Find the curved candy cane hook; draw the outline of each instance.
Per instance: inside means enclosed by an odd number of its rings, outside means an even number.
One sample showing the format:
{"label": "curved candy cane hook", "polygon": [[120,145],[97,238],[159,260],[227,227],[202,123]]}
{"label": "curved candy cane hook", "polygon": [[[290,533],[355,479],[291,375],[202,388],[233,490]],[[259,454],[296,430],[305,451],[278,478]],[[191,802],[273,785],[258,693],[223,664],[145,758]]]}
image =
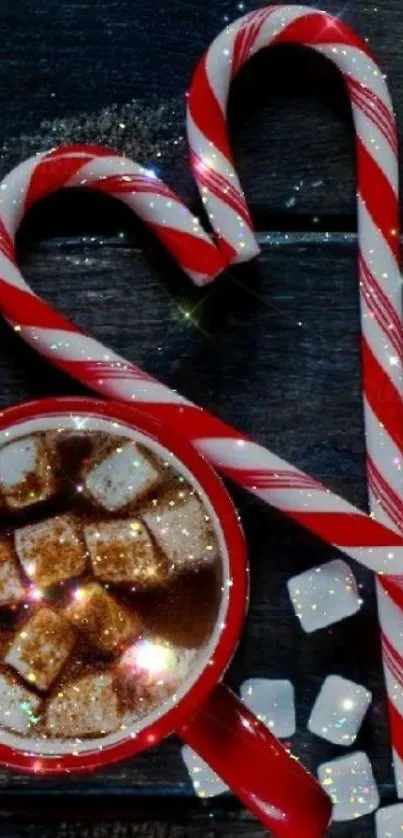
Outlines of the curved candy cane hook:
{"label": "curved candy cane hook", "polygon": [[[330,59],[341,71],[349,93],[356,131],[359,213],[365,204],[371,217],[382,232],[392,252],[397,256],[398,240],[397,236],[398,216],[397,197],[398,188],[397,147],[395,123],[391,101],[385,81],[366,44],[340,20],[325,12],[298,5],[283,5],[264,8],[246,15],[231,23],[213,42],[197,66],[188,96],[187,127],[193,171],[212,225],[219,237],[219,244],[232,262],[244,262],[257,254],[258,248],[244,194],[235,169],[230,145],[226,112],[231,82],[243,65],[253,56],[264,48],[281,44],[297,44],[309,47]],[[379,205],[380,194],[384,206]]]}
{"label": "curved candy cane hook", "polygon": [[[367,47],[343,22],[326,13],[301,6],[273,6],[247,15],[232,24],[216,38],[197,67],[188,99],[188,132],[194,174],[224,255],[232,262],[243,262],[256,254],[256,244],[244,195],[234,168],[228,135],[226,112],[230,83],[243,64],[264,47],[287,43],[308,46],[330,59],[341,71],[350,97],[356,133],[359,266],[363,373],[363,394],[366,434],[368,488],[372,515],[398,533],[403,531],[403,343],[401,281],[399,267],[399,225],[397,135],[392,105],[384,78]],[[403,579],[399,578],[379,579],[377,586],[380,617],[383,635],[384,664],[390,711],[395,769],[399,795],[403,797]]]}
{"label": "curved candy cane hook", "polygon": [[6,232],[17,227],[23,214],[39,199],[62,187],[89,187],[94,190],[105,192],[127,204],[149,227],[196,285],[205,285],[226,267],[226,262],[195,216],[187,208],[170,188],[151,171],[110,149],[99,146],[71,145],[36,155],[15,168],[3,184],[3,193],[6,188],[20,196],[15,204],[0,198],[3,224],[2,235],[2,247],[13,249]]}

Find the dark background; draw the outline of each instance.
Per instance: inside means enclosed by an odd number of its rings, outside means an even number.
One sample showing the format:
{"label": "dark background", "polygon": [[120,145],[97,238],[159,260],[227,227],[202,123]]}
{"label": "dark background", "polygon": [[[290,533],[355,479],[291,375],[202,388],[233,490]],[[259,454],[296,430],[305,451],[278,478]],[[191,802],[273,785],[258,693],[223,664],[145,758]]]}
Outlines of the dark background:
{"label": "dark background", "polygon": [[[265,52],[250,63],[233,86],[230,109],[232,133],[241,174],[263,247],[258,262],[229,272],[207,290],[196,290],[172,265],[132,215],[110,199],[83,194],[65,194],[36,207],[24,223],[20,238],[21,265],[35,289],[99,338],[196,401],[219,414],[361,506],[366,504],[360,377],[353,134],[349,107],[339,75],[327,62],[302,49],[286,48]],[[13,2],[0,1],[0,175],[28,155],[63,141],[103,141],[152,166],[199,212],[198,198],[189,171],[184,140],[184,95],[196,60],[227,21],[259,6],[257,2],[178,0],[104,0]],[[373,704],[354,748],[368,752],[385,805],[395,801],[387,734],[372,574],[354,565],[365,603],[359,615],[309,636],[302,633],[286,595],[286,578],[338,554],[264,505],[234,489],[250,545],[252,587],[250,612],[243,640],[226,680],[236,688],[248,676],[291,678],[296,688],[298,729],[291,748],[313,770],[323,761],[342,754],[342,750],[308,734],[305,723],[324,676],[335,672],[358,681],[373,691]],[[43,780],[0,771],[0,838],[188,838],[258,838],[267,833],[229,794],[206,803],[195,799],[175,738],[139,758],[80,779]],[[367,37],[389,80],[399,122],[403,117],[403,12],[400,0],[334,2],[326,5]],[[40,395],[84,392],[29,351],[4,323],[0,323],[1,406]],[[331,838],[374,838],[373,816],[332,828]],[[183,310],[192,310],[191,321],[185,320]]]}

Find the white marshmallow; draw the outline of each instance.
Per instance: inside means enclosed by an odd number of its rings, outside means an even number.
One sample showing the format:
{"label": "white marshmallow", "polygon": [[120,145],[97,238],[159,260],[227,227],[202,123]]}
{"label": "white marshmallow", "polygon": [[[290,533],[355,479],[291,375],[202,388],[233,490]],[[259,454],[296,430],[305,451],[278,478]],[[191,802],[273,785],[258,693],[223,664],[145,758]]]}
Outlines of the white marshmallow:
{"label": "white marshmallow", "polygon": [[84,478],[84,484],[88,493],[100,506],[109,511],[116,511],[124,507],[129,503],[137,500],[157,485],[160,480],[160,474],[149,459],[142,452],[133,441],[126,444],[120,445],[97,464],[92,466]]}
{"label": "white marshmallow", "polygon": [[208,525],[204,508],[196,496],[192,495],[183,503],[179,503],[172,506],[161,506],[146,512],[142,517],[163,553],[166,555],[174,570],[193,569],[211,562],[216,558],[216,546]]}
{"label": "white marshmallow", "polygon": [[13,681],[11,677],[5,675],[0,673],[0,724],[1,726],[22,734],[32,733],[35,729],[35,725],[39,720],[39,710],[41,703],[41,699],[23,686]]}
{"label": "white marshmallow", "polygon": [[15,530],[15,547],[18,557],[27,576],[40,587],[46,587],[61,582],[79,575],[84,571],[86,564],[86,552],[84,543],[81,537],[79,526],[74,517],[67,514],[52,518]]}
{"label": "white marshmallow", "polygon": [[46,729],[55,736],[72,737],[81,737],[90,735],[111,733],[119,728],[120,722],[117,697],[113,685],[113,680],[109,673],[102,673],[82,677],[75,682],[63,687],[59,692],[49,703],[46,715]]}
{"label": "white marshmallow", "polygon": [[23,598],[24,589],[18,571],[17,565],[10,546],[6,541],[0,541],[0,607],[10,605],[18,602]]}
{"label": "white marshmallow", "polygon": [[57,676],[70,655],[75,642],[75,635],[68,623],[59,614],[47,607],[40,607],[14,637],[11,645],[5,657],[5,662],[11,666],[26,681],[42,691],[46,691]]}

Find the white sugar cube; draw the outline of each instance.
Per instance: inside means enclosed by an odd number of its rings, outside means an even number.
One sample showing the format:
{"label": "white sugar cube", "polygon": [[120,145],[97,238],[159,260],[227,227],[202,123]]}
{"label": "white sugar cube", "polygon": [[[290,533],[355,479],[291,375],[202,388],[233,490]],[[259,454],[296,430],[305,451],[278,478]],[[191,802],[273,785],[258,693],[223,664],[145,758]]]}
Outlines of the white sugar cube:
{"label": "white sugar cube", "polygon": [[219,778],[202,758],[188,746],[184,746],[181,751],[182,757],[188,771],[196,795],[201,798],[212,798],[222,794],[229,790],[223,781]]}
{"label": "white sugar cube", "polygon": [[161,504],[161,506],[145,513],[143,519],[174,570],[193,569],[214,561],[216,554],[216,548],[204,508],[196,496],[191,495],[183,503],[179,503],[172,506]]}
{"label": "white sugar cube", "polygon": [[402,838],[403,834],[403,803],[399,803],[378,810],[375,817],[376,823],[376,838]]}
{"label": "white sugar cube", "polygon": [[20,438],[0,448],[0,492],[5,506],[11,510],[18,510],[48,499],[56,493],[58,483],[55,471],[55,454],[49,452],[41,435]]}
{"label": "white sugar cube", "polygon": [[361,685],[336,675],[326,677],[312,711],[308,724],[308,729],[313,733],[337,745],[348,746],[354,743],[364,718],[372,699],[371,692]]}
{"label": "white sugar cube", "polygon": [[84,537],[90,556],[93,573],[102,581],[117,584],[125,584],[142,588],[154,587],[163,584],[168,574],[168,563],[156,548],[145,526],[138,519],[119,520],[99,522],[84,527]]}
{"label": "white sugar cube", "polygon": [[75,642],[75,635],[68,622],[58,613],[47,607],[40,607],[14,637],[11,645],[5,657],[5,662],[11,666],[24,680],[33,685],[39,690],[46,691],[57,676],[69,657]]}
{"label": "white sugar cube", "polygon": [[337,622],[356,613],[362,604],[355,579],[350,568],[343,560],[337,559],[311,569],[299,575],[292,578],[288,581],[288,588],[291,600],[302,627],[308,633],[315,631]]}
{"label": "white sugar cube", "polygon": [[295,712],[294,689],[291,681],[285,680],[256,678],[247,680],[243,683],[240,690],[242,701],[271,731],[277,738],[286,738],[291,736],[295,733],[296,725]]}
{"label": "white sugar cube", "polygon": [[355,819],[375,811],[378,807],[380,802],[379,795],[373,774],[371,764],[366,754],[362,752],[357,752],[323,764],[319,767],[318,772],[319,781],[324,789],[331,798],[334,805],[333,816],[334,821],[346,821]]}
{"label": "white sugar cube", "polygon": [[10,677],[0,673],[0,725],[19,733],[24,734],[34,731],[35,725],[39,720],[39,710],[41,703],[41,699],[36,695],[23,686],[17,683]]}
{"label": "white sugar cube", "polygon": [[10,605],[19,602],[23,596],[24,588],[21,581],[16,561],[13,554],[11,546],[7,541],[0,540],[0,607]]}
{"label": "white sugar cube", "polygon": [[139,448],[133,441],[122,445],[118,445],[98,462],[91,465],[84,478],[85,489],[92,499],[96,501],[102,508],[111,512],[119,510],[128,504],[139,499],[152,489],[157,486],[160,481],[160,473],[151,461]]}
{"label": "white sugar cube", "polygon": [[80,679],[61,688],[59,692],[50,700],[46,715],[46,729],[55,736],[72,737],[78,737],[110,733],[116,730],[120,724],[120,719],[117,696],[114,689],[112,676],[108,673],[103,673],[85,676]]}
{"label": "white sugar cube", "polygon": [[66,514],[23,527],[15,531],[15,547],[18,557],[27,576],[40,587],[46,587],[61,582],[79,575],[85,570],[86,562],[86,551],[79,525],[73,516]]}

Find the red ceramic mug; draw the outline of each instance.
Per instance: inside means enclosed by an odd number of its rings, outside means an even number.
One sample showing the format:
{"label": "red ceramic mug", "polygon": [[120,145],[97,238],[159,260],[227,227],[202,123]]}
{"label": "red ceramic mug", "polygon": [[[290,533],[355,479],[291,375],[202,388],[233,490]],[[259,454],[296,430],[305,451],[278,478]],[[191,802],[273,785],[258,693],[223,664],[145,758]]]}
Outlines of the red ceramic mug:
{"label": "red ceramic mug", "polygon": [[47,775],[65,772],[84,772],[133,755],[157,743],[164,737],[175,732],[199,754],[261,820],[277,838],[322,838],[330,820],[331,805],[329,799],[318,784],[296,760],[289,755],[271,734],[221,681],[239,640],[248,601],[248,567],[245,541],[236,511],[221,481],[205,459],[183,438],[148,415],[123,404],[83,398],[52,398],[11,407],[0,414],[0,449],[20,439],[46,433],[71,431],[100,432],[141,443],[158,457],[165,459],[191,484],[207,509],[219,548],[220,571],[222,580],[220,600],[214,627],[206,646],[170,702],[161,711],[146,715],[141,721],[113,734],[77,742],[45,742],[30,735],[20,736],[3,727],[0,731],[0,763],[14,769]]}

